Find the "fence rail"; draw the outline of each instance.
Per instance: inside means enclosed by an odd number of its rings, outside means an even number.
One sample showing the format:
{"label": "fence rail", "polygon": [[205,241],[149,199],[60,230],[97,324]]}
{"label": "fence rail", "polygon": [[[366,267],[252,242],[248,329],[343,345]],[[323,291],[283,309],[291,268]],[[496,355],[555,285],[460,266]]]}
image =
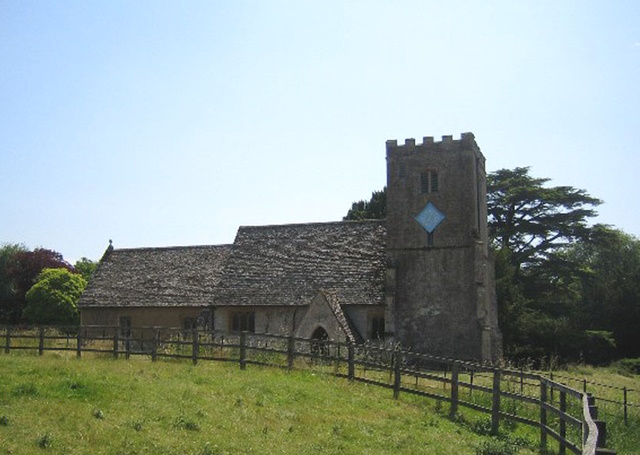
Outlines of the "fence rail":
{"label": "fence rail", "polygon": [[99,353],[113,357],[139,355],[150,357],[152,361],[162,358],[190,359],[195,365],[200,361],[217,361],[236,362],[242,370],[249,365],[262,365],[288,369],[305,367],[328,374],[391,389],[395,398],[404,393],[431,398],[448,404],[450,416],[455,416],[461,406],[490,415],[490,433],[496,435],[502,422],[517,422],[540,430],[540,450],[546,450],[550,438],[557,442],[559,454],[571,453],[589,455],[616,453],[606,449],[606,423],[598,418],[594,397],[538,374],[498,368],[488,365],[442,358],[420,353],[374,345],[358,345],[325,340],[305,339],[288,336],[242,332],[238,334],[222,333],[194,329],[186,330],[158,327],[80,326],[75,327],[0,327],[0,340],[4,340],[4,351],[7,355],[14,350],[32,350],[41,355],[46,351],[71,351],[81,358],[84,353]]}

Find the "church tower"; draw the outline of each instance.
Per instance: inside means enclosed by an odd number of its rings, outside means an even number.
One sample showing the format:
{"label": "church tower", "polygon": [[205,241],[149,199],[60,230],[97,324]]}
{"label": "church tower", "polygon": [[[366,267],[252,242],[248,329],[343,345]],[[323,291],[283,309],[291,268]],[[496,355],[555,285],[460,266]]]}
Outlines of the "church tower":
{"label": "church tower", "polygon": [[386,143],[387,167],[387,236],[388,284],[386,318],[388,334],[405,347],[432,354],[463,359],[495,360],[501,356],[501,336],[498,328],[493,265],[488,250],[485,159],[476,143],[473,133],[463,133],[460,140],[453,140],[452,136],[443,136],[441,142],[435,142],[432,137],[424,137],[422,144],[416,144],[414,139],[408,139],[400,146],[394,139]]}

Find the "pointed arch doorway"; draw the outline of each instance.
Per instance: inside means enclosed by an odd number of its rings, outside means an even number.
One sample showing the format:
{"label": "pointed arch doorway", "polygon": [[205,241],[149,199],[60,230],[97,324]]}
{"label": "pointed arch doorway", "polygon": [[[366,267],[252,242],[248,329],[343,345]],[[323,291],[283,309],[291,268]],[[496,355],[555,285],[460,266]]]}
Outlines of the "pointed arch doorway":
{"label": "pointed arch doorway", "polygon": [[319,326],[314,330],[311,337],[312,339],[310,347],[312,355],[320,357],[327,356],[329,355],[329,347],[328,343],[329,339],[329,336],[326,330],[323,327]]}

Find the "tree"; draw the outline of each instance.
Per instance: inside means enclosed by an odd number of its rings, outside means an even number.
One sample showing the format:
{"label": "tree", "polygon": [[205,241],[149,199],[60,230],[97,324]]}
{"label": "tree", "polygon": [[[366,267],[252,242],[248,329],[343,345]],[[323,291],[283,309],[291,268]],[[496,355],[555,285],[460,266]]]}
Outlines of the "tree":
{"label": "tree", "polygon": [[32,251],[24,250],[20,249],[11,254],[7,261],[5,273],[11,283],[13,295],[13,302],[10,308],[4,315],[4,322],[12,324],[20,323],[25,305],[25,297],[28,290],[32,287],[41,271],[47,268],[63,268],[71,272],[74,271],[73,267],[64,260],[63,256],[59,253],[48,249],[39,248]]}
{"label": "tree", "polygon": [[591,232],[587,220],[596,215],[594,208],[602,202],[592,197],[584,190],[566,186],[547,186],[549,179],[532,177],[527,166],[513,169],[502,169],[487,175],[488,213],[489,234],[497,259],[504,261],[496,267],[497,296],[506,352],[510,357],[536,359],[553,356],[576,360],[587,348],[588,342],[596,337],[588,337],[581,322],[581,289],[575,278],[579,265],[567,252],[570,246],[588,240]]}
{"label": "tree", "polygon": [[554,253],[576,241],[587,238],[590,230],[587,224],[587,219],[596,215],[594,208],[602,202],[588,195],[585,190],[567,186],[545,187],[550,179],[530,177],[528,167],[519,167],[512,170],[505,168],[487,175],[487,192],[490,236],[495,248],[499,250],[506,249],[510,252],[510,260],[519,274],[521,267],[531,267],[549,260]]}
{"label": "tree", "polygon": [[365,201],[363,200],[353,203],[347,214],[343,219],[344,220],[382,219],[386,218],[386,186],[380,191],[373,191],[370,201]]}
{"label": "tree", "polygon": [[9,322],[11,315],[20,311],[20,307],[16,293],[15,285],[9,273],[9,268],[14,256],[19,253],[28,251],[24,245],[20,244],[11,244],[7,243],[0,246],[0,323]]}
{"label": "tree", "polygon": [[592,332],[609,333],[615,342],[617,357],[640,357],[640,335],[638,331],[640,324],[640,240],[619,230],[602,225],[595,225],[590,236],[585,242],[573,245],[568,251],[567,256],[579,266],[576,273],[576,280],[580,288],[582,312],[580,316],[584,327]]}
{"label": "tree", "polygon": [[96,269],[98,265],[98,263],[91,260],[85,257],[83,257],[75,263],[74,266],[75,271],[83,276],[84,279],[88,282],[92,276]]}
{"label": "tree", "polygon": [[63,268],[52,269],[48,268],[42,271],[38,277],[36,282],[26,294],[26,306],[24,310],[24,317],[27,322],[35,324],[60,325],[76,325],[80,322],[77,307],[77,303],[88,282],[80,275]]}

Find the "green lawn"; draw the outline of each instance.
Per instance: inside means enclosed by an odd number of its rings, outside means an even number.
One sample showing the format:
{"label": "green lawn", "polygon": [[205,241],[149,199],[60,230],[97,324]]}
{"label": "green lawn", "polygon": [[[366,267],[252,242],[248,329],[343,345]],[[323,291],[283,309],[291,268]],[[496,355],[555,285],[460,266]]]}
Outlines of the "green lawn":
{"label": "green lawn", "polygon": [[[454,423],[446,417],[446,405],[441,408],[432,401],[406,395],[395,401],[390,390],[303,371],[288,372],[270,368],[249,367],[243,372],[234,364],[201,361],[196,367],[187,362],[152,361],[138,358],[116,360],[97,356],[79,359],[49,352],[43,356],[0,353],[0,454],[239,454],[248,453],[271,454],[383,454],[387,453],[418,454],[463,454],[516,453],[514,444],[496,443],[471,431],[472,427],[481,427],[481,421],[468,416],[466,423]],[[534,453],[520,447],[519,454]],[[501,450],[491,452],[490,446]]]}

